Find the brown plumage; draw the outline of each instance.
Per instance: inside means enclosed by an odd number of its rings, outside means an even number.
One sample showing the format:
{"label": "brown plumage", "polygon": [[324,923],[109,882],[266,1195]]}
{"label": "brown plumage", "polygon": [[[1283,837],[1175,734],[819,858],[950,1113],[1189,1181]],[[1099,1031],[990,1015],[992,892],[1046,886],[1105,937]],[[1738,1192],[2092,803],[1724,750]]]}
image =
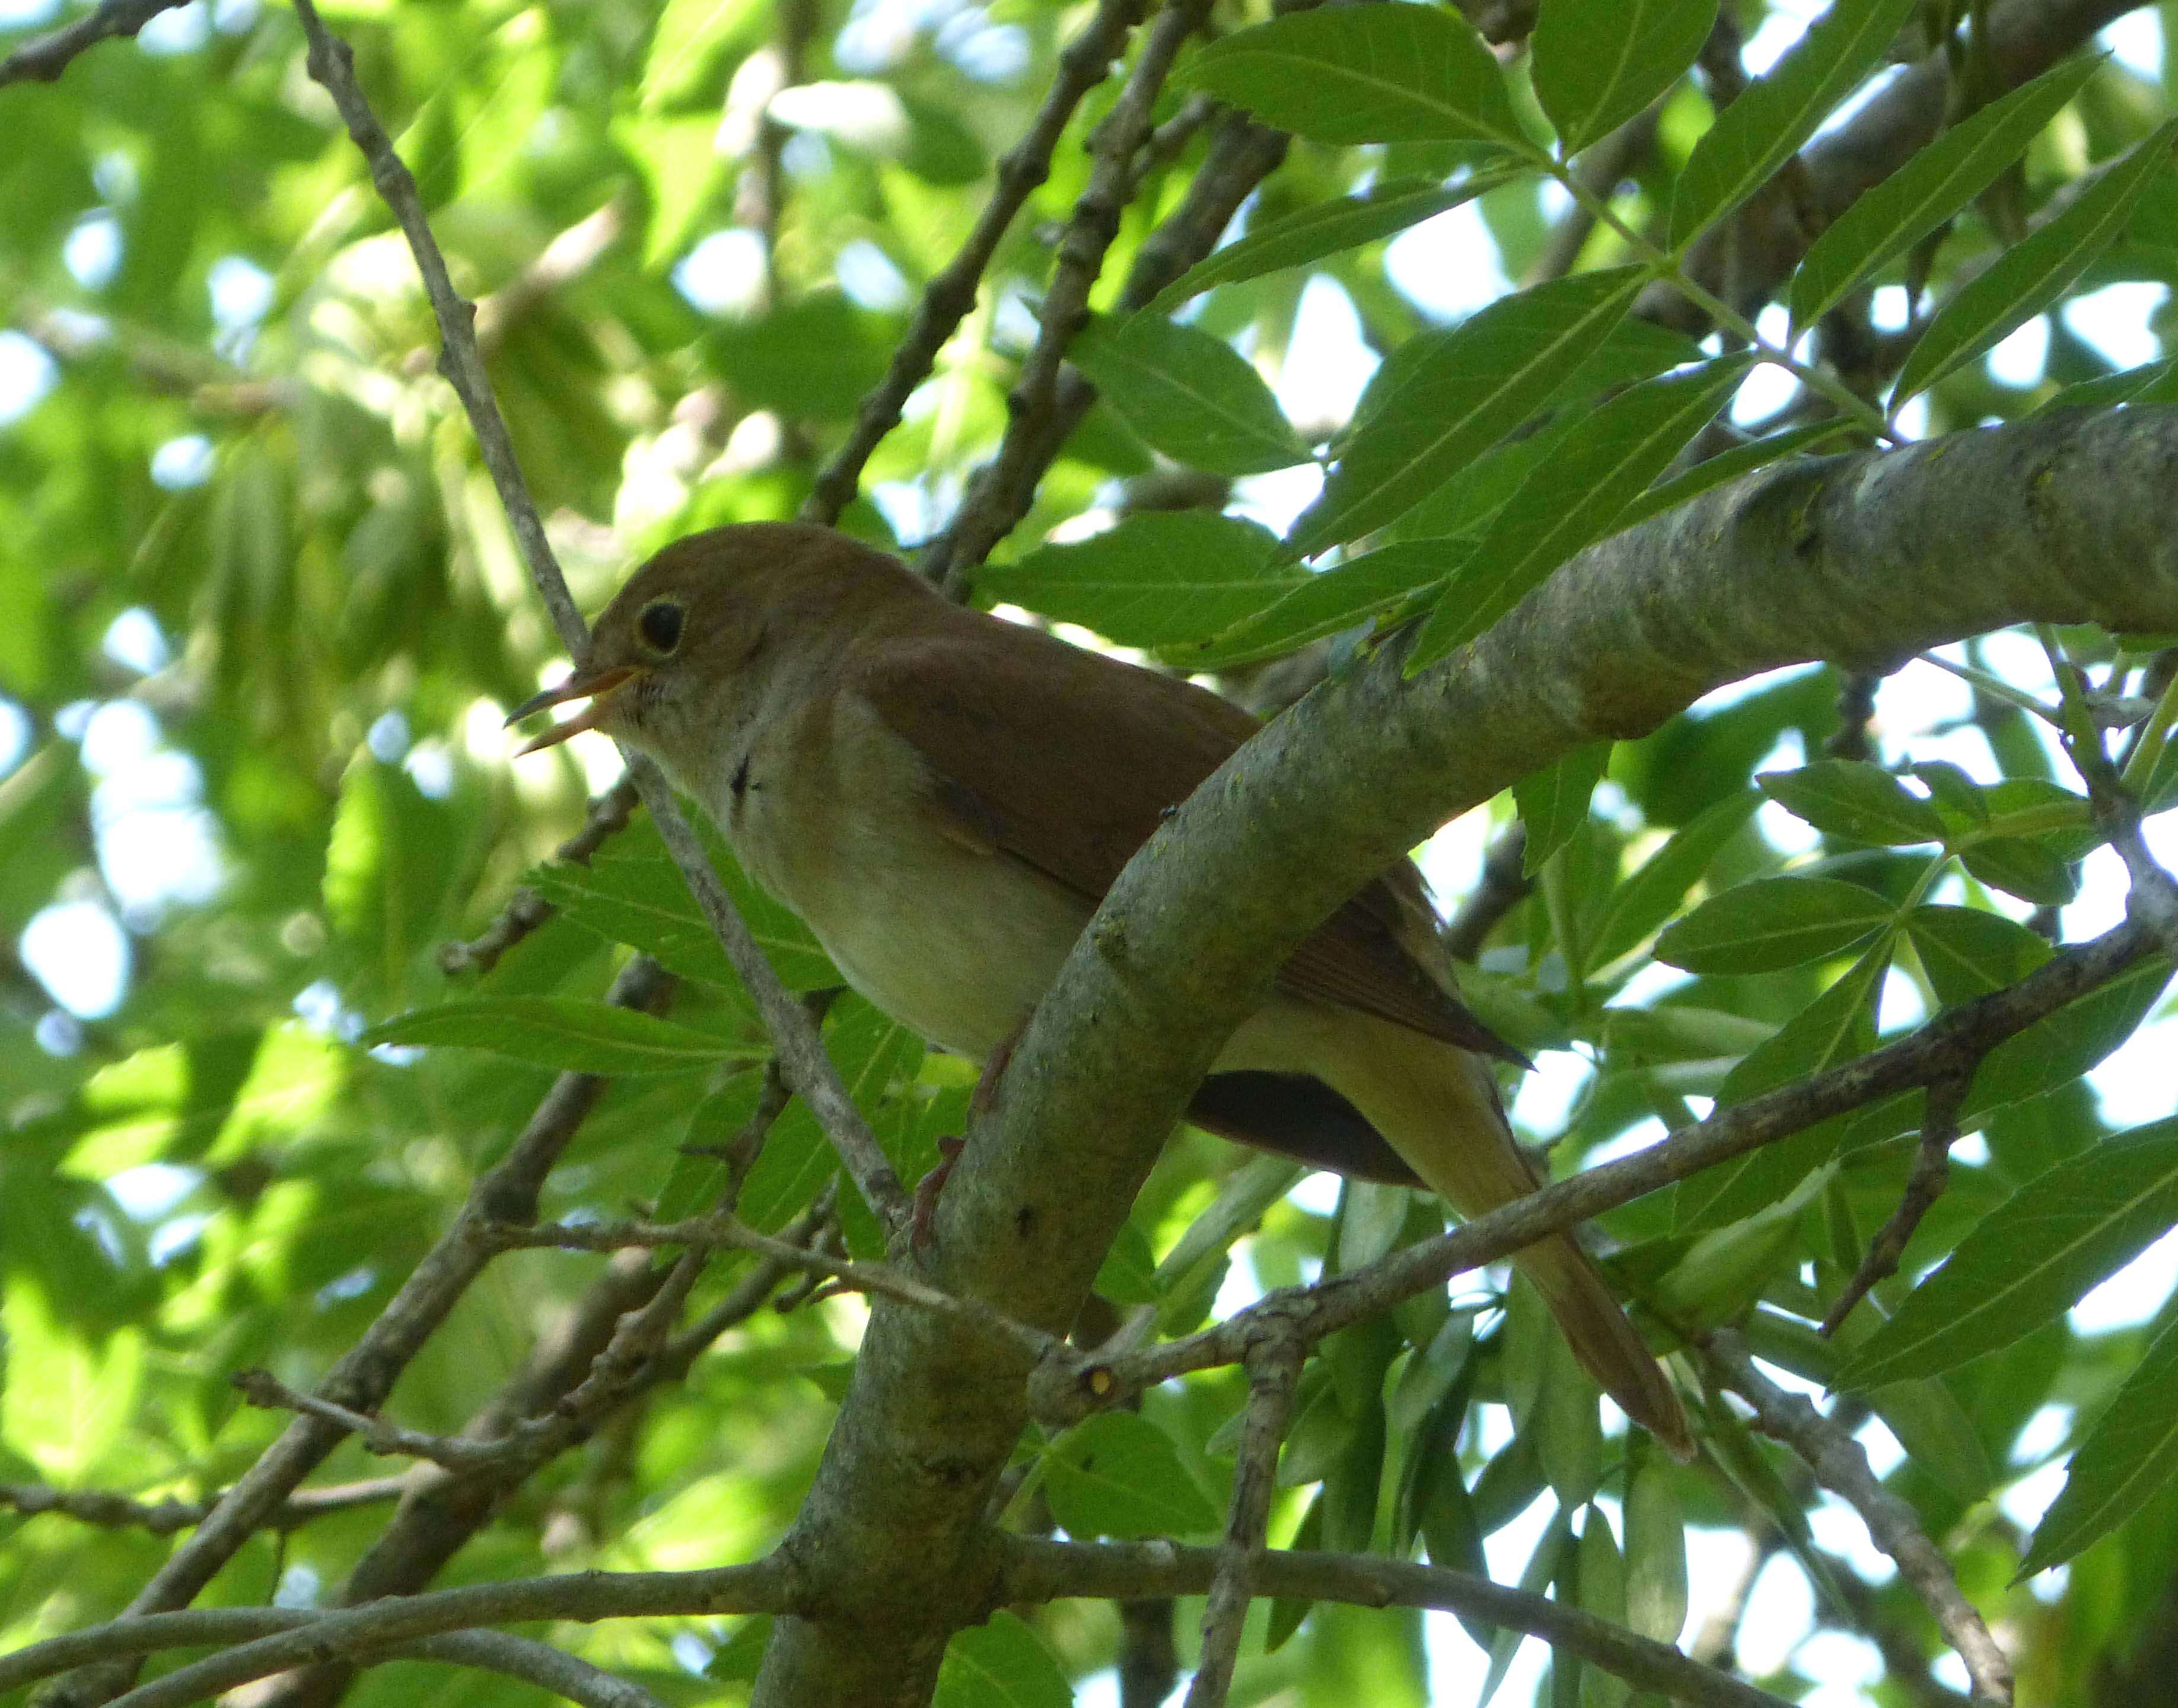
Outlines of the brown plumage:
{"label": "brown plumage", "polygon": [[[1018,1030],[1114,879],[1160,822],[1255,731],[1254,720],[1212,693],[951,604],[893,559],[831,531],[789,523],[719,528],[676,542],[640,569],[604,612],[573,679],[517,712],[590,694],[592,707],[534,745],[596,727],[651,753],[713,816],[754,879],[800,913],[856,988],[933,1042],[981,1062]],[[1282,968],[1273,997],[1238,1030],[1190,1114],[1213,1130],[1362,1177],[1426,1183],[1468,1217],[1532,1191],[1536,1179],[1507,1126],[1486,1056],[1526,1065],[1459,1002],[1415,868],[1400,861],[1311,936]],[[1692,1441],[1672,1388],[1579,1245],[1558,1237],[1519,1254],[1583,1361],[1626,1410],[1683,1454]]]}

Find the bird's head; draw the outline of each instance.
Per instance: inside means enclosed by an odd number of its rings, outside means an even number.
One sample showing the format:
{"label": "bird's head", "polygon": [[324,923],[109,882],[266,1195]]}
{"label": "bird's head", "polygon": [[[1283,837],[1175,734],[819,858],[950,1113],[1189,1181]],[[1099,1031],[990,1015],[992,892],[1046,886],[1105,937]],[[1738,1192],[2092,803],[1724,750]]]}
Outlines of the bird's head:
{"label": "bird's head", "polygon": [[520,751],[531,753],[591,729],[650,753],[681,777],[697,775],[703,753],[752,714],[769,683],[785,673],[823,667],[874,598],[923,594],[920,582],[895,561],[829,528],[790,523],[735,524],[688,536],[662,550],[638,569],[597,619],[588,645],[569,677],[514,709],[510,725],[553,706],[587,698],[588,707],[532,740]]}

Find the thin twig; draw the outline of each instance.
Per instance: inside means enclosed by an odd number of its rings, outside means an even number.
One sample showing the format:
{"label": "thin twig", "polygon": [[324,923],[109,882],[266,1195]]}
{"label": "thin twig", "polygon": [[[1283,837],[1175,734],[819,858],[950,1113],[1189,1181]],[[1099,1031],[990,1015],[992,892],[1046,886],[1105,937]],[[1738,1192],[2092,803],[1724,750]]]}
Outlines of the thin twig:
{"label": "thin twig", "polygon": [[1256,1572],[1263,1556],[1279,1453],[1292,1417],[1295,1392],[1306,1353],[1305,1344],[1295,1337],[1274,1337],[1258,1344],[1248,1360],[1249,1398],[1223,1541],[1202,1616],[1200,1660],[1185,1700],[1185,1708],[1223,1708],[1229,1693],[1246,1616],[1253,1597]]}
{"label": "thin twig", "polygon": [[186,3],[186,0],[104,0],[93,13],[22,45],[0,61],[0,89],[20,80],[55,81],[77,56],[101,41],[118,36],[134,36],[158,14]]}
{"label": "thin twig", "polygon": [[949,1316],[967,1326],[1010,1339],[1032,1357],[1042,1357],[1064,1344],[1053,1336],[1007,1317],[982,1303],[943,1292],[889,1265],[864,1263],[790,1244],[725,1218],[706,1217],[668,1224],[632,1222],[514,1227],[495,1237],[509,1247],[545,1247],[590,1251],[610,1251],[632,1247],[686,1246],[703,1250],[737,1249],[764,1255],[787,1267],[827,1278],[841,1289],[890,1297]]}
{"label": "thin twig", "polygon": [[355,1435],[369,1453],[383,1456],[405,1456],[426,1459],[454,1470],[487,1462],[499,1456],[499,1443],[473,1442],[464,1437],[436,1436],[407,1429],[380,1417],[289,1388],[265,1370],[255,1368],[236,1371],[229,1380],[251,1405],[267,1410],[285,1410],[315,1418]]}
{"label": "thin twig", "polygon": [[[401,161],[355,79],[352,49],[327,30],[311,0],[296,0],[308,40],[310,75],[327,89],[369,168],[374,183],[402,227],[423,278],[442,337],[441,368],[461,400],[533,581],[566,647],[578,658],[588,643],[587,626],[572,600],[523,479],[474,339],[474,307],[457,293],[430,225],[413,178]],[[908,1198],[878,1144],[841,1084],[813,1025],[766,960],[685,820],[664,778],[646,758],[624,748],[622,755],[639,796],[755,1006],[791,1081],[824,1128],[889,1239],[904,1236],[909,1217]]]}
{"label": "thin twig", "polygon": [[1143,0],[1103,0],[1092,20],[1059,55],[1055,79],[1024,136],[998,161],[995,185],[966,240],[944,270],[930,280],[883,381],[862,402],[850,437],[819,473],[801,511],[802,520],[835,523],[853,497],[867,457],[898,423],[907,397],[930,372],[940,351],[972,307],[984,272],[1023,204],[1048,177],[1053,151],[1083,96],[1105,78],[1142,8]]}
{"label": "thin twig", "polygon": [[[518,887],[490,926],[474,939],[446,943],[438,952],[441,969],[450,976],[489,972],[508,950],[548,921],[557,910],[534,889]],[[582,829],[562,842],[554,851],[554,861],[587,866],[605,842],[627,827],[637,802],[635,786],[625,775],[590,802]]]}
{"label": "thin twig", "polygon": [[1009,395],[1010,421],[999,452],[978,474],[956,517],[925,553],[922,571],[949,591],[1015,523],[1021,490],[1033,486],[1043,467],[1038,449],[1053,419],[1065,349],[1087,320],[1089,299],[1128,201],[1136,154],[1152,131],[1152,109],[1176,56],[1209,12],[1209,0],[1169,0],[1149,28],[1120,96],[1090,139],[1095,164],[1068,226],[1039,316],[1038,335]]}
{"label": "thin twig", "polygon": [[[354,1652],[492,1623],[765,1612],[806,1617],[816,1611],[799,1561],[777,1552],[750,1564],[687,1572],[589,1573],[468,1585],[321,1613],[267,1607],[203,1609],[118,1620],[0,1655],[0,1693],[96,1660],[213,1644],[235,1645],[181,1672],[169,1673],[129,1700],[130,1708],[172,1708],[331,1651]],[[1457,1571],[1377,1556],[1270,1550],[1256,1565],[1257,1593],[1379,1607],[1398,1606],[1466,1612],[1540,1638],[1636,1685],[1703,1708],[1782,1708],[1781,1699],[1699,1666],[1673,1650],[1549,1599]],[[989,1606],[1061,1600],[1205,1594],[1214,1579],[1223,1551],[1162,1542],[1087,1544],[1005,1535],[995,1537]]]}
{"label": "thin twig", "polygon": [[[0,1504],[29,1518],[51,1514],[102,1528],[141,1528],[154,1535],[165,1536],[200,1525],[217,1507],[221,1496],[197,1501],[170,1499],[148,1503],[109,1491],[0,1483]],[[296,1492],[267,1522],[273,1529],[292,1530],[320,1517],[397,1498],[408,1486],[405,1476],[391,1475]]]}
{"label": "thin twig", "polygon": [[[1543,1640],[1556,1649],[1643,1689],[1699,1708],[1781,1708],[1781,1698],[1688,1660],[1677,1650],[1544,1596],[1458,1571],[1376,1555],[1273,1550],[1264,1552],[1253,1567],[1257,1595],[1376,1607],[1426,1607],[1466,1613]],[[1224,1550],[1159,1541],[1092,1544],[1010,1535],[1000,1538],[1005,1565],[1000,1593],[1014,1602],[1151,1593],[1190,1596],[1209,1590],[1224,1559]]]}
{"label": "thin twig", "polygon": [[[493,1256],[495,1249],[476,1236],[485,1225],[530,1219],[544,1179],[604,1094],[610,1081],[594,1074],[560,1075],[501,1163],[475,1180],[451,1224],[353,1346],[334,1364],[314,1390],[319,1398],[362,1413],[374,1409]],[[128,1614],[140,1618],[187,1603],[256,1531],[272,1523],[304,1479],[347,1437],[347,1431],[318,1417],[298,1416],[225,1495],[130,1601]],[[654,962],[638,955],[618,976],[606,999],[617,1005],[647,1010],[671,988],[672,980]],[[101,1670],[57,1687],[51,1708],[104,1700],[127,1685],[128,1662],[116,1672]]]}
{"label": "thin twig", "polygon": [[1805,1399],[1786,1391],[1764,1376],[1735,1331],[1720,1328],[1710,1333],[1704,1349],[1719,1365],[1727,1384],[1754,1409],[1754,1426],[1788,1446],[1805,1461],[1818,1480],[1858,1513],[1876,1545],[1890,1556],[1965,1664],[1976,1702],[2007,1705],[2013,1700],[2011,1665],[1978,1612],[1962,1593],[1948,1560],[1924,1532],[1912,1508],[1877,1479],[1860,1444],[1817,1412]]}
{"label": "thin twig", "polygon": [[1533,892],[1534,882],[1525,870],[1525,826],[1517,820],[1493,841],[1486,855],[1480,879],[1445,925],[1441,938],[1447,953],[1457,961],[1474,962],[1497,924]]}
{"label": "thin twig", "polygon": [[1896,1209],[1870,1244],[1855,1273],[1823,1322],[1820,1332],[1825,1338],[1834,1335],[1857,1305],[1880,1282],[1897,1273],[1904,1251],[1924,1217],[1941,1195],[1948,1180],[1950,1149],[1959,1139],[1959,1109],[1971,1082],[1971,1070],[1962,1075],[1950,1075],[1931,1083],[1927,1091],[1921,1133],[1913,1168]]}
{"label": "thin twig", "polygon": [[2130,921],[2088,944],[2066,948],[2017,983],[1943,1013],[1904,1039],[1840,1066],[1732,1107],[1631,1156],[1589,1169],[1359,1269],[1311,1286],[1278,1289],[1222,1322],[1180,1338],[1108,1356],[1061,1346],[1043,1357],[1032,1379],[1032,1410],[1048,1423],[1070,1421],[1177,1376],[1242,1361],[1259,1336],[1293,1333],[1312,1344],[1420,1291],[1708,1168],[1781,1140],[1833,1116],[1961,1071],[2002,1042],[2116,977],[2161,946],[2148,928]]}

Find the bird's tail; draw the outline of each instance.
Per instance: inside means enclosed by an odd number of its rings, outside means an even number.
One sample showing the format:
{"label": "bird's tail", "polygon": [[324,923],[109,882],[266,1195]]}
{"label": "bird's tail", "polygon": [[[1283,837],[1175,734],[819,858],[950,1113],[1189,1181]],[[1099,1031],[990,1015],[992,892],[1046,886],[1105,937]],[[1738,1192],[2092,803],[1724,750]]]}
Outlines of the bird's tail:
{"label": "bird's tail", "polygon": [[[1372,1123],[1414,1170],[1464,1218],[1473,1218],[1533,1191],[1540,1183],[1513,1136],[1488,1066],[1468,1053],[1391,1024],[1355,1015],[1353,1022],[1371,1029],[1367,1048],[1339,1049],[1337,1087]],[[1627,1414],[1683,1461],[1695,1456],[1695,1443],[1685,1412],[1667,1377],[1620,1307],[1594,1260],[1570,1237],[1559,1234],[1513,1254],[1516,1264],[1535,1283],[1580,1363]]]}

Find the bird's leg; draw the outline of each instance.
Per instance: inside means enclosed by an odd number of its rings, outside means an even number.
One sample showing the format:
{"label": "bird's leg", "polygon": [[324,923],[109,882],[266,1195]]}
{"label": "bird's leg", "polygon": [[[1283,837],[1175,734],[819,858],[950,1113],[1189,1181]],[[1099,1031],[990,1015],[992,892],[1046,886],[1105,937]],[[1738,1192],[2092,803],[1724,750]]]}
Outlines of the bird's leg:
{"label": "bird's leg", "polygon": [[[934,1217],[939,1196],[954,1166],[965,1149],[965,1136],[946,1136],[936,1141],[940,1159],[921,1180],[915,1192],[911,1224],[911,1245],[917,1251],[928,1249],[934,1235]],[[969,1101],[967,1124],[971,1131],[996,1103],[999,1083],[1014,1052],[1026,1032],[1032,1014],[1024,1016],[986,1059]]]}

